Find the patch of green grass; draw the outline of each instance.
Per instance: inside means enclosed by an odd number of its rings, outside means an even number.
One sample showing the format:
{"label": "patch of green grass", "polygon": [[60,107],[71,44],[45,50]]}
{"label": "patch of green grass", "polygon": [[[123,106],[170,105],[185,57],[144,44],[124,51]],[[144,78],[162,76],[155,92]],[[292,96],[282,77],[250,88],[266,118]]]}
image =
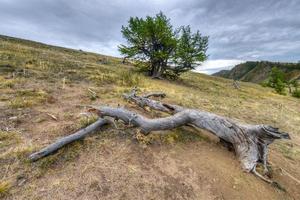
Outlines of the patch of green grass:
{"label": "patch of green grass", "polygon": [[18,134],[19,133],[8,131],[0,131],[0,148],[6,147],[12,145],[12,144],[16,144],[20,142],[20,138]]}
{"label": "patch of green grass", "polygon": [[90,80],[95,83],[99,86],[103,85],[104,84],[108,84],[115,83],[117,80],[118,79],[117,76],[112,73],[108,73],[106,74],[96,74],[89,76],[89,80]]}
{"label": "patch of green grass", "polygon": [[9,102],[9,106],[12,108],[16,109],[17,108],[24,108],[29,107],[43,103],[47,101],[48,95],[45,91],[41,90],[17,90],[15,94],[16,96]]}
{"label": "patch of green grass", "polygon": [[74,116],[74,113],[72,112],[64,112],[63,114],[63,118],[66,120],[72,120]]}
{"label": "patch of green grass", "polygon": [[15,84],[13,80],[9,80],[1,82],[0,88],[13,88]]}
{"label": "patch of green grass", "polygon": [[9,102],[9,107],[14,108],[12,109],[22,108],[31,107],[33,104],[33,102],[29,100],[24,99],[26,98],[17,97],[15,98]]}
{"label": "patch of green grass", "polygon": [[208,139],[206,136],[202,135],[191,129],[186,127],[180,127],[170,131],[170,133],[161,136],[161,139],[163,142],[172,144],[173,143],[186,143],[200,141],[204,141],[202,140],[208,141]]}
{"label": "patch of green grass", "polygon": [[[27,159],[30,153],[34,151],[36,149],[32,146],[27,146],[19,145],[14,148],[10,149],[4,153],[0,155],[0,162],[3,161],[14,160],[16,158],[23,163],[27,163],[28,161]],[[16,144],[15,142],[14,144]]]}
{"label": "patch of green grass", "polygon": [[159,133],[157,134],[153,133],[146,136],[145,136],[140,133],[138,133],[136,138],[140,142],[138,143],[147,144],[157,143],[168,144],[183,143],[187,143],[199,141],[209,141],[208,137],[204,135],[202,135],[186,127],[182,127],[167,131],[164,133]]}
{"label": "patch of green grass", "polygon": [[97,122],[95,121],[99,118],[97,116],[93,115],[91,116],[82,116],[79,121],[79,128],[84,128],[95,122]]}
{"label": "patch of green grass", "polygon": [[6,79],[0,76],[0,89],[11,88],[13,88],[17,82],[17,80],[15,79]]}
{"label": "patch of green grass", "polygon": [[120,85],[130,87],[138,86],[141,87],[144,85],[144,79],[147,78],[142,75],[132,71],[126,71],[124,72],[123,72],[119,78],[120,78],[119,83]]}

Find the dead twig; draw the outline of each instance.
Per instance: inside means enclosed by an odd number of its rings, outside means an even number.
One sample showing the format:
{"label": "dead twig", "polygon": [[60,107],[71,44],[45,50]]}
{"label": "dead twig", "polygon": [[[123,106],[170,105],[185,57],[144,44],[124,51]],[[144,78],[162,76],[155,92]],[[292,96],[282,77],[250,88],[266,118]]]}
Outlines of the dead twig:
{"label": "dead twig", "polygon": [[58,118],[52,114],[48,113],[46,113],[46,114],[56,121],[58,121]]}

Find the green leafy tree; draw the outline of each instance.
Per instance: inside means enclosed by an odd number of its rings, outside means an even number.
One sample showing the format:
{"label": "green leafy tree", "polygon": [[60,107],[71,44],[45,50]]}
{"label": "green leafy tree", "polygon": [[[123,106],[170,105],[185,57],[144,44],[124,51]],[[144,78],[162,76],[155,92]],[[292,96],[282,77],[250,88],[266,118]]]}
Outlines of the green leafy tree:
{"label": "green leafy tree", "polygon": [[161,12],[154,17],[147,16],[145,19],[136,17],[132,17],[129,19],[128,26],[122,26],[122,33],[127,42],[127,45],[119,45],[119,52],[127,58],[132,58],[145,66],[150,76],[154,77],[169,76],[178,77],[183,72],[194,69],[196,63],[205,60],[207,56],[206,55],[208,37],[202,37],[199,32],[192,34],[189,26],[174,30],[168,18]]}
{"label": "green leafy tree", "polygon": [[277,93],[281,94],[285,94],[286,80],[285,75],[281,70],[276,67],[273,67],[271,71],[267,85],[270,87],[274,88]]}
{"label": "green leafy tree", "polygon": [[172,27],[168,18],[161,12],[154,17],[147,16],[146,19],[135,17],[131,17],[127,27],[123,26],[121,31],[124,37],[127,41],[128,45],[121,45],[119,48],[120,52],[128,58],[133,58],[137,60],[142,61],[147,63],[149,68],[149,75],[155,77],[159,77],[165,70],[167,66],[168,61],[174,51],[176,47],[176,34]]}
{"label": "green leafy tree", "polygon": [[208,44],[208,37],[206,36],[201,36],[200,32],[198,30],[194,35],[191,31],[191,30],[190,26],[181,27],[180,33],[181,33],[177,43],[177,46],[175,54],[174,59],[175,66],[174,71],[179,74],[193,69],[201,62],[207,59],[206,50],[207,52]]}

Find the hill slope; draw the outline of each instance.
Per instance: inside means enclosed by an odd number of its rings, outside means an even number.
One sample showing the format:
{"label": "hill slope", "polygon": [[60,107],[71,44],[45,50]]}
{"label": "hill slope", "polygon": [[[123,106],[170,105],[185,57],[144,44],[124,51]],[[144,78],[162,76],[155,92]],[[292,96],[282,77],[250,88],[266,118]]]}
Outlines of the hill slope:
{"label": "hill slope", "polygon": [[295,79],[300,79],[300,63],[280,63],[276,62],[258,61],[247,61],[249,62],[239,64],[230,70],[223,70],[212,75],[216,76],[237,80],[256,83],[260,83],[267,79],[273,67],[277,67],[285,73],[286,77],[288,80]]}
{"label": "hill slope", "polygon": [[[300,199],[299,185],[296,180],[300,178],[300,128],[299,99],[278,95],[271,90],[252,83],[241,83],[242,90],[233,89],[231,80],[194,73],[185,73],[179,81],[155,80],[136,73],[131,65],[122,65],[120,59],[91,53],[46,45],[29,41],[0,36],[0,195],[5,199]],[[286,193],[263,182],[252,175],[242,172],[239,164],[233,153],[226,150],[207,132],[186,127],[151,135],[138,142],[135,138],[136,129],[124,126],[121,122],[116,122],[117,128],[107,127],[83,140],[64,148],[57,153],[35,163],[28,163],[26,159],[30,153],[49,144],[58,138],[69,134],[91,122],[92,118],[88,118],[81,113],[86,112],[84,105],[99,105],[124,106],[149,117],[159,117],[161,113],[144,111],[124,101],[121,95],[137,85],[142,92],[163,91],[168,95],[164,101],[211,112],[236,119],[242,122],[257,124],[263,123],[276,126],[292,134],[292,141],[278,141],[270,146],[270,160],[273,178],[286,188]]]}

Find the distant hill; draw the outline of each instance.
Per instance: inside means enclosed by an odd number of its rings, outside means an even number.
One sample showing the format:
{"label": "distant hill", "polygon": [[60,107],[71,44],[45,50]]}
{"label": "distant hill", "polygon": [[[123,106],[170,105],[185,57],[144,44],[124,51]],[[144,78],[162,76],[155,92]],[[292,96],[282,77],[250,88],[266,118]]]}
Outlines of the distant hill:
{"label": "distant hill", "polygon": [[275,67],[279,68],[281,70],[285,73],[286,77],[288,80],[295,79],[300,79],[300,63],[283,63],[279,62],[259,61],[247,61],[247,62],[236,65],[235,67],[230,70],[222,70],[218,72],[213,74],[213,76],[217,76],[225,78],[233,79],[238,80],[249,82],[260,83],[268,78],[272,68]]}

